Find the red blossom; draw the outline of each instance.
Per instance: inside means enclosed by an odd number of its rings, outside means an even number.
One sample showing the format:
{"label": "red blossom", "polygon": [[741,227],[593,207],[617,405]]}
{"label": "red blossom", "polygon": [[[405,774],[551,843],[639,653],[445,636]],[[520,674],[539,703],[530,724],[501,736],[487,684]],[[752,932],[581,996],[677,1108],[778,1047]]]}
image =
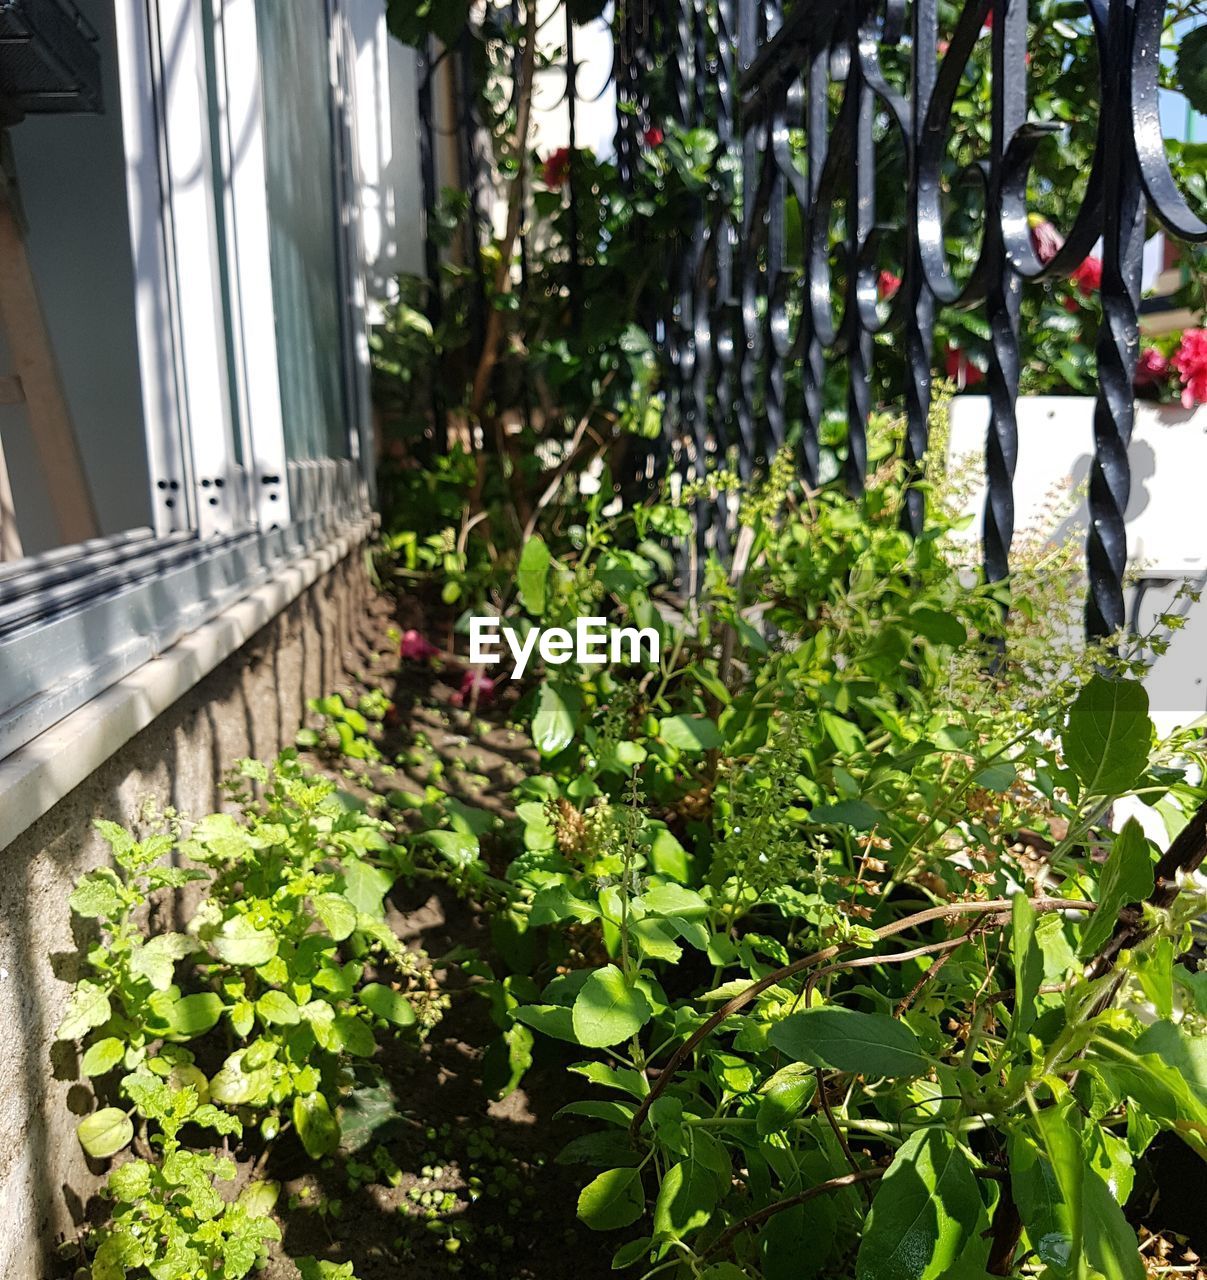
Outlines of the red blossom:
{"label": "red blossom", "polygon": [[900,288],[902,283],[901,278],[887,270],[881,270],[878,277],[878,290],[879,298],[884,301],[891,300]]}
{"label": "red blossom", "polygon": [[404,659],[409,661],[426,662],[439,655],[440,650],[417,630],[410,629],[403,634],[400,646],[400,656]]}
{"label": "red blossom", "polygon": [[976,385],[982,381],[984,377],[982,370],[970,361],[965,353],[958,348],[949,345],[946,352],[945,365],[946,376],[961,388],[968,388]]}
{"label": "red blossom", "polygon": [[451,696],[452,703],[457,706],[472,704],[479,706],[487,706],[494,700],[498,681],[486,676],[479,670],[472,668],[465,671],[459,690]]}
{"label": "red blossom", "polygon": [[1030,236],[1035,253],[1041,263],[1046,266],[1054,259],[1063,245],[1063,239],[1052,223],[1045,219],[1037,217],[1030,223]]}
{"label": "red blossom", "polygon": [[1192,408],[1197,404],[1207,404],[1207,329],[1194,329],[1185,331],[1179,347],[1172,357],[1172,364],[1179,374],[1183,384],[1181,399],[1184,407]]}
{"label": "red blossom", "polygon": [[1094,257],[1087,257],[1073,273],[1071,279],[1083,296],[1090,297],[1101,288],[1103,269],[1102,259]]}
{"label": "red blossom", "polygon": [[652,126],[644,131],[643,138],[646,145],[651,148],[655,148],[661,146],[665,140],[665,136],[663,131],[660,127]]}
{"label": "red blossom", "polygon": [[1154,347],[1147,347],[1140,354],[1133,384],[1138,388],[1154,387],[1165,381],[1173,371],[1170,361]]}
{"label": "red blossom", "polygon": [[572,155],[570,148],[566,147],[561,147],[550,153],[542,164],[542,180],[545,186],[551,189],[559,189],[564,186],[569,177]]}

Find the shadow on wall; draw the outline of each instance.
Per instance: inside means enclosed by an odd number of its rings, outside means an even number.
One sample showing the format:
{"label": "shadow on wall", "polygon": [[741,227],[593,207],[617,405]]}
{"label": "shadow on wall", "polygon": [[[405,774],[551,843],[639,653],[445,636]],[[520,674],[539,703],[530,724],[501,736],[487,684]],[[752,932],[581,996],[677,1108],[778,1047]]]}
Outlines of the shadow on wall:
{"label": "shadow on wall", "polygon": [[94,818],[132,824],[148,799],[194,817],[223,807],[222,778],[235,760],[246,755],[269,757],[290,744],[304,716],[306,699],[326,692],[366,663],[368,649],[362,629],[371,594],[359,552],[354,552],[154,723],[147,727],[4,851],[4,874],[0,881],[0,1022],[9,1029],[9,1045],[0,1060],[0,1130],[9,1139],[0,1150],[0,1274],[7,1280],[44,1280],[48,1256],[60,1235],[74,1233],[103,1164],[90,1167],[73,1134],[78,1118],[94,1106],[92,1091],[81,1079],[74,1049],[53,1040],[65,1006],[68,982],[75,979],[80,942],[66,901],[79,874],[108,860],[108,849],[91,828]]}

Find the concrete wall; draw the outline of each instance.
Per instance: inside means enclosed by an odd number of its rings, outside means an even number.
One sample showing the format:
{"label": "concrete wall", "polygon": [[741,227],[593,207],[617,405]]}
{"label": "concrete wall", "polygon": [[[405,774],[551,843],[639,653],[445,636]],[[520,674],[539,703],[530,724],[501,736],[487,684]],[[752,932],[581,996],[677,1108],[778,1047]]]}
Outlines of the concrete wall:
{"label": "concrete wall", "polygon": [[85,1202],[97,1183],[73,1135],[78,1116],[93,1108],[91,1089],[80,1080],[73,1047],[52,1041],[77,969],[77,945],[67,900],[77,876],[107,860],[107,849],[90,828],[94,817],[130,822],[148,797],[195,817],[222,807],[221,776],[241,756],[269,757],[291,742],[303,716],[305,700],[336,688],[346,673],[364,666],[366,622],[372,598],[361,555],[355,550],[174,706],[133,739],[0,854],[0,1025],[5,1031],[0,1058],[0,1275],[6,1280],[48,1280],[47,1254],[61,1235],[75,1236]]}

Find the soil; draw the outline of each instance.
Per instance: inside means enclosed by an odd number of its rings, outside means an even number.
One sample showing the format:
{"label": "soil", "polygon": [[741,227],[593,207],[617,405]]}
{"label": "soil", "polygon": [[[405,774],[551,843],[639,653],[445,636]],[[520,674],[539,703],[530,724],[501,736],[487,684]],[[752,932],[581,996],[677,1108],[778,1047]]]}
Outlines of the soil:
{"label": "soil", "polygon": [[[262,1174],[280,1180],[282,1243],[265,1273],[267,1280],[284,1280],[297,1274],[287,1258],[306,1255],[353,1264],[358,1280],[468,1276],[516,1280],[593,1279],[611,1275],[611,1249],[576,1219],[581,1169],[556,1164],[557,1152],[585,1128],[572,1118],[555,1118],[560,1106],[588,1095],[579,1078],[565,1069],[576,1058],[544,1040],[521,1088],[501,1099],[490,1096],[483,1082],[485,1048],[499,1035],[487,1004],[455,961],[437,969],[452,1006],[422,1046],[397,1042],[383,1048],[378,1059],[383,1087],[370,1094],[365,1120],[344,1118],[346,1151],[317,1171],[297,1145],[283,1141]],[[382,762],[357,764],[310,752],[309,764],[361,799],[400,790],[418,796],[433,784],[470,806],[510,817],[509,793],[536,758],[523,737],[505,725],[518,694],[507,688],[489,707],[457,708],[461,671],[454,663],[400,662],[398,634],[412,627],[447,643],[452,628],[430,623],[415,603],[381,601],[373,617],[358,679],[340,692],[351,705],[361,694],[381,689],[394,704],[377,742]],[[439,881],[400,881],[388,902],[391,926],[408,945],[419,947],[436,962],[472,951],[490,963],[494,957],[489,922],[482,910]],[[404,826],[407,811],[389,810],[387,817]]]}

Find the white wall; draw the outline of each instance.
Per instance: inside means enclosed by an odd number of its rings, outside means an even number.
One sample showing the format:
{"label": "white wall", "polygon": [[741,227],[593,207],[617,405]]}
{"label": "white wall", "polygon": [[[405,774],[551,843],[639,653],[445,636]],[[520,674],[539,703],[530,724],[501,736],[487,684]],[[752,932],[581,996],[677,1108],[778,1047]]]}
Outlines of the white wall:
{"label": "white wall", "polygon": [[380,318],[380,304],[396,295],[394,280],[400,274],[420,274],[423,270],[423,213],[419,150],[416,53],[388,35],[383,0],[345,0],[347,19],[354,46],[356,146],[361,190],[361,217],[370,321]]}
{"label": "white wall", "polygon": [[[134,295],[114,33],[113,0],[78,0],[80,8],[99,33],[106,110],[103,115],[30,115],[10,132],[21,198],[26,215],[28,251],[103,534],[112,534],[151,523],[133,299]],[[25,408],[0,405],[0,422],[18,526],[25,555],[47,550],[61,542],[48,502],[47,482],[38,462]],[[9,372],[12,363],[0,332],[0,374]]]}
{"label": "white wall", "polygon": [[[1207,589],[1198,605],[1174,599],[1180,585],[1207,582],[1207,525],[1202,518],[1201,481],[1207,473],[1207,410],[1138,403],[1129,455],[1132,491],[1126,514],[1129,566],[1149,580],[1138,609],[1138,631],[1148,633],[1162,613],[1186,610],[1187,626],[1173,634],[1170,649],[1156,660],[1146,680],[1154,721],[1163,733],[1207,713]],[[1089,521],[1085,490],[1093,457],[1093,397],[1036,396],[1018,401],[1019,446],[1015,485],[1016,540],[1085,541]],[[951,401],[950,459],[982,474],[990,405],[986,396],[957,396]],[[970,526],[959,535],[970,564],[978,564],[985,495],[983,481],[969,495]],[[1136,594],[1128,592],[1129,617]]]}

